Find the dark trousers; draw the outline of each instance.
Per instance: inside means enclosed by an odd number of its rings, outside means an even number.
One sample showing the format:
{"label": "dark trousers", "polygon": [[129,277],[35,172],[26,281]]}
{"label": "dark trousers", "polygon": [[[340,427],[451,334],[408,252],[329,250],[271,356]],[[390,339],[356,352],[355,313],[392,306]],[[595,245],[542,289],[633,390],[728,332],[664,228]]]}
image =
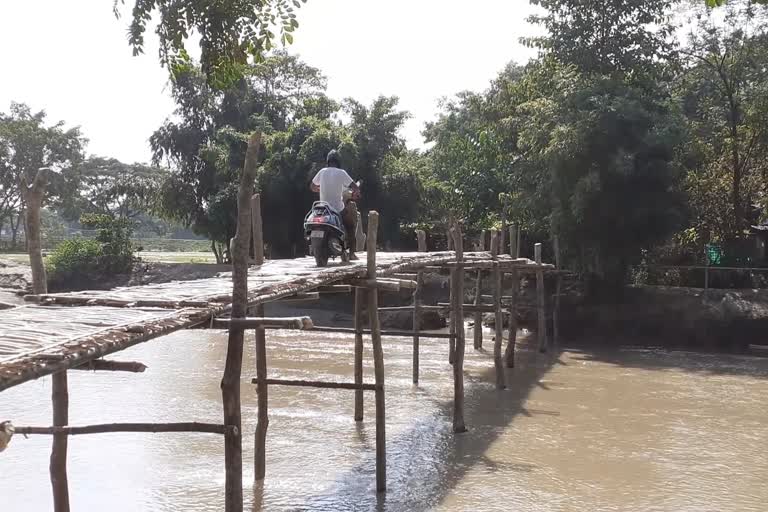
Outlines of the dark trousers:
{"label": "dark trousers", "polygon": [[347,239],[347,246],[353,254],[356,250],[356,241],[357,219],[357,207],[355,201],[348,201],[345,205],[344,209],[341,213],[342,220],[346,231]]}

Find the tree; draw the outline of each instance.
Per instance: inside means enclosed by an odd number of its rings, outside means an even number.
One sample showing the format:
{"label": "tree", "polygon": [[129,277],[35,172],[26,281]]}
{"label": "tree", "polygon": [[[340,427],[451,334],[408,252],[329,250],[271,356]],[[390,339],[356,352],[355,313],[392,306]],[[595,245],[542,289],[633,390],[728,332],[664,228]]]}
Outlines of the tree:
{"label": "tree", "polygon": [[[768,114],[768,33],[764,19],[745,2],[729,4],[721,21],[717,21],[709,12],[699,14],[686,46],[682,50],[684,67],[678,83],[686,114],[697,141],[698,159],[690,168],[701,176],[688,178],[689,190],[692,194],[706,193],[709,198],[693,197],[700,220],[709,219],[698,226],[707,233],[705,238],[724,239],[743,235],[751,205],[767,190],[764,186],[766,175],[765,160],[768,155],[768,130],[764,124]],[[705,213],[702,209],[722,203],[711,196],[714,189],[730,197],[730,203],[716,213]],[[705,183],[709,183],[710,187],[701,187]],[[728,184],[722,180],[727,177]]]}
{"label": "tree", "polygon": [[172,80],[172,93],[177,105],[174,118],[168,120],[150,138],[155,165],[168,164],[172,170],[160,190],[160,211],[164,216],[191,226],[194,232],[209,238],[218,262],[228,261],[230,240],[235,234],[237,185],[247,146],[247,134],[258,129],[268,133],[286,128],[310,104],[329,104],[324,93],[326,79],[318,70],[283,52],[276,52],[257,65],[252,66],[238,82],[225,90],[218,90],[209,86],[201,69],[189,65]]}
{"label": "tree", "polygon": [[670,10],[675,0],[648,2],[644,0],[599,0],[588,2],[581,0],[531,0],[531,4],[546,8],[546,14],[530,16],[529,21],[542,26],[548,32],[545,36],[529,39],[527,43],[555,56],[563,64],[576,66],[579,71],[586,73],[632,75],[648,75],[657,73],[659,62],[668,58],[672,49],[668,40],[672,29],[668,22]]}
{"label": "tree", "polygon": [[[174,75],[184,71],[191,61],[186,45],[188,37],[194,32],[200,36],[200,59],[202,72],[209,84],[221,88],[226,88],[241,79],[250,57],[260,62],[266,52],[272,49],[278,37],[274,31],[278,31],[282,45],[293,43],[293,32],[299,27],[294,10],[307,0],[245,0],[221,2],[212,2],[208,0],[189,0],[182,2],[175,0],[135,0],[131,13],[131,22],[128,33],[128,41],[135,55],[143,53],[146,29],[154,16],[158,16],[156,32],[160,43],[159,60]],[[114,11],[118,19],[125,0],[114,0]]]}
{"label": "tree", "polygon": [[47,177],[47,198],[53,202],[74,193],[79,183],[79,165],[83,158],[83,152],[86,141],[81,134],[79,128],[65,129],[63,121],[46,127],[46,115],[44,111],[33,113],[27,105],[19,103],[12,103],[8,114],[0,113],[0,168],[3,172],[0,182],[0,207],[4,208],[0,213],[0,225],[6,217],[10,222],[14,242],[24,215],[25,196],[22,192],[22,183],[33,184],[40,169],[47,169],[51,171]]}
{"label": "tree", "polygon": [[77,220],[84,214],[106,214],[111,217],[134,220],[154,209],[157,201],[157,193],[168,173],[162,169],[141,164],[125,164],[115,159],[92,157],[83,162],[80,171],[80,183],[78,193],[62,199],[58,203],[58,210],[69,220]]}

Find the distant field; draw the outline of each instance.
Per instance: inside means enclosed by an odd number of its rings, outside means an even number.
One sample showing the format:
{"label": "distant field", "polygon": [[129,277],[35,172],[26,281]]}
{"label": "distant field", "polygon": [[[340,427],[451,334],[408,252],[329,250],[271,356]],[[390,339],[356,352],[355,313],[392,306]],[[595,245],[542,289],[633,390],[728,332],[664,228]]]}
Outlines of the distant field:
{"label": "distant field", "polygon": [[[142,251],[137,254],[144,261],[151,262],[174,263],[215,263],[215,258],[212,253],[196,252],[170,252],[148,251]],[[0,253],[0,260],[9,260],[24,264],[29,264],[28,255],[19,253]]]}

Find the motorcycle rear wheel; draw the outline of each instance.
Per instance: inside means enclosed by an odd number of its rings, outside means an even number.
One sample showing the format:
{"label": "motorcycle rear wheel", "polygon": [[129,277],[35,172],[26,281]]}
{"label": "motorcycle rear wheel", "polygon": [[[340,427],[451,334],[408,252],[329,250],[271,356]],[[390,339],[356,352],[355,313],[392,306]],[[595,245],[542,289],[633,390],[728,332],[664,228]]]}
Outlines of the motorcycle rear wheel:
{"label": "motorcycle rear wheel", "polygon": [[323,267],[327,266],[329,258],[329,251],[324,238],[312,238],[312,252],[318,267]]}

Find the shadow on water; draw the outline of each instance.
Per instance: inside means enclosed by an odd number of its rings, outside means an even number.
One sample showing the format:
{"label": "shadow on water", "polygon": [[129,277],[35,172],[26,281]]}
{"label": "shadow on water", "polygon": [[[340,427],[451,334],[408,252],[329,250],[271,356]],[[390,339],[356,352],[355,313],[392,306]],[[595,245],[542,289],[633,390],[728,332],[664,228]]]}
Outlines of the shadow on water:
{"label": "shadow on water", "polygon": [[748,355],[736,355],[728,353],[685,351],[659,348],[625,347],[613,348],[585,347],[580,349],[574,348],[568,348],[568,352],[574,353],[572,359],[576,361],[598,362],[623,367],[662,371],[666,370],[689,372],[715,376],[746,376],[761,379],[768,379],[768,358]]}
{"label": "shadow on water", "polygon": [[[471,468],[481,464],[489,473],[501,470],[512,472],[531,472],[537,469],[534,464],[498,462],[485,456],[488,449],[518,416],[559,415],[557,411],[526,409],[524,404],[531,391],[538,386],[545,386],[538,381],[553,365],[566,363],[560,361],[559,354],[539,354],[533,350],[519,350],[517,368],[506,370],[507,389],[498,392],[494,387],[495,375],[492,367],[478,375],[465,372],[465,419],[468,432],[456,435],[452,431],[453,400],[440,401],[430,415],[409,423],[404,431],[387,439],[387,492],[382,494],[375,493],[375,425],[370,416],[357,427],[358,440],[366,452],[362,461],[340,476],[331,488],[310,497],[292,510],[357,510],[422,511],[430,510],[442,503]],[[254,487],[254,511],[262,510],[264,499],[262,483]]]}

